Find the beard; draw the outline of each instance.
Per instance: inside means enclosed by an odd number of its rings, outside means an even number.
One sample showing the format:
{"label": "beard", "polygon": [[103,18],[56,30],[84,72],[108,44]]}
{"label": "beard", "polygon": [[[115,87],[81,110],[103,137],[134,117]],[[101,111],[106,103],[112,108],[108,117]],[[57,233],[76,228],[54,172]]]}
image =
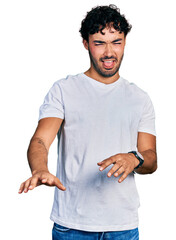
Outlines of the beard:
{"label": "beard", "polygon": [[91,50],[88,50],[89,54],[90,60],[96,72],[103,77],[108,78],[113,76],[119,71],[124,54],[122,56],[119,60],[115,57],[112,56],[110,57],[105,56],[104,58],[100,58],[100,60],[98,61],[107,60],[116,59],[114,60],[118,62],[118,63],[114,69],[110,69],[106,70],[107,69],[101,69],[98,64],[98,62],[92,55],[90,51]]}

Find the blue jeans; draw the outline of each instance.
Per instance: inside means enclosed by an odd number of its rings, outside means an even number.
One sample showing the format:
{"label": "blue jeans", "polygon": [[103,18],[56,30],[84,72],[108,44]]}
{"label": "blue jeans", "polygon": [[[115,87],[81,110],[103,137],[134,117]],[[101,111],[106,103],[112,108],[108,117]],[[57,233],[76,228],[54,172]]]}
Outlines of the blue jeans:
{"label": "blue jeans", "polygon": [[139,240],[139,235],[138,228],[131,230],[120,231],[102,232],[89,232],[72,229],[67,228],[54,223],[54,224],[52,232],[52,240]]}

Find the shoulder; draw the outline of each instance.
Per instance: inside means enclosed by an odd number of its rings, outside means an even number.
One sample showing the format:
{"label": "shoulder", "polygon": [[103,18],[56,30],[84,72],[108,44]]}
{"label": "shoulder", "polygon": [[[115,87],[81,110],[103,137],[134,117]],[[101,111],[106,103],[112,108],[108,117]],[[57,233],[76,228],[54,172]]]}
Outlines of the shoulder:
{"label": "shoulder", "polygon": [[48,93],[57,98],[59,96],[65,96],[77,94],[78,90],[80,93],[80,83],[81,79],[80,75],[82,74],[79,74],[75,75],[69,75],[66,77],[58,80],[53,83]]}
{"label": "shoulder", "polygon": [[62,88],[62,87],[69,86],[72,84],[76,83],[77,80],[78,82],[80,75],[81,74],[76,74],[78,75],[68,75],[64,78],[60,79],[55,82],[54,82],[53,86],[58,86]]}
{"label": "shoulder", "polygon": [[53,83],[49,91],[53,96],[62,95],[66,93],[67,94],[71,93],[73,94],[79,87],[80,89],[80,75],[82,74],[78,74],[76,75],[68,75],[64,78],[62,78],[54,82]]}
{"label": "shoulder", "polygon": [[123,79],[124,84],[125,88],[125,91],[127,95],[132,97],[135,98],[143,100],[142,99],[145,101],[149,98],[148,93],[139,87],[134,83],[132,82],[127,81],[129,80]]}

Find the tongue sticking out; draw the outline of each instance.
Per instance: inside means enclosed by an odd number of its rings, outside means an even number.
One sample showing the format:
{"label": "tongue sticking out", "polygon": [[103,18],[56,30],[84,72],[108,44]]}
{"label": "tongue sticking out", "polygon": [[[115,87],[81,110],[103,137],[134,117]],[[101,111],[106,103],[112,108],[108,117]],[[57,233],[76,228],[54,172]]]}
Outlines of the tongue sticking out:
{"label": "tongue sticking out", "polygon": [[114,61],[103,61],[103,64],[104,68],[110,69],[113,68],[114,64]]}

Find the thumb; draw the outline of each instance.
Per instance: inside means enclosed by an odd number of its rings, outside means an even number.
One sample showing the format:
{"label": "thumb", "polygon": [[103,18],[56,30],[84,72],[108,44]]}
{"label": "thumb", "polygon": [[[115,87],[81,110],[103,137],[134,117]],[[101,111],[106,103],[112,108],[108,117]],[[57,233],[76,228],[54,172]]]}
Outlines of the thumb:
{"label": "thumb", "polygon": [[55,186],[59,189],[63,191],[67,190],[66,189],[57,177],[55,177]]}

